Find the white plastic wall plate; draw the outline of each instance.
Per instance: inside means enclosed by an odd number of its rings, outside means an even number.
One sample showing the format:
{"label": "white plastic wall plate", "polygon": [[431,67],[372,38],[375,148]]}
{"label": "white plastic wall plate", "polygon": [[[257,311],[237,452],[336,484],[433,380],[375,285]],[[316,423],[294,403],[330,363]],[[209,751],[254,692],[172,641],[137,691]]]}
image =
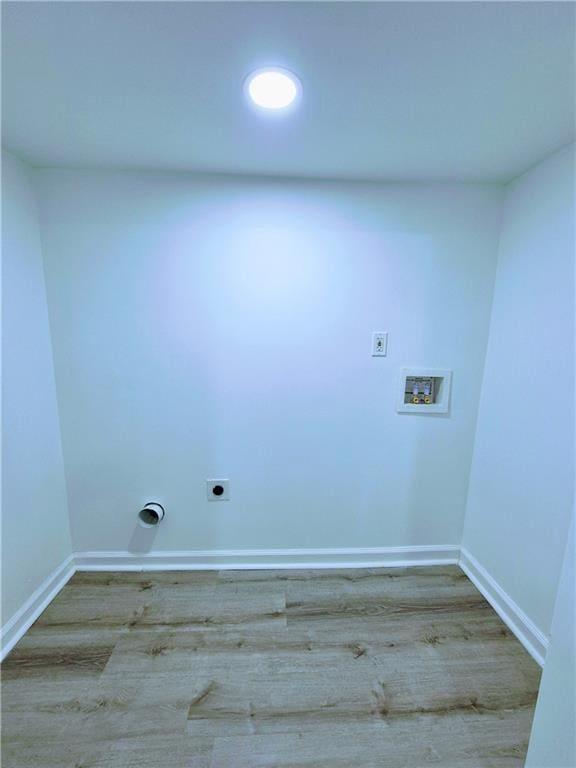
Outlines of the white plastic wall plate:
{"label": "white plastic wall plate", "polygon": [[[398,381],[397,408],[397,413],[439,414],[444,414],[448,412],[450,403],[452,376],[452,370],[428,368],[411,367],[411,368],[401,368]],[[409,377],[431,377],[437,379],[436,395],[435,402],[430,404],[413,404],[404,402],[405,396],[406,379]]]}
{"label": "white plastic wall plate", "polygon": [[388,336],[388,332],[373,332],[372,334],[371,355],[374,357],[387,357]]}
{"label": "white plastic wall plate", "polygon": [[[230,497],[229,479],[206,479],[206,492],[208,501],[228,501]],[[221,493],[214,493],[214,488],[218,488]]]}

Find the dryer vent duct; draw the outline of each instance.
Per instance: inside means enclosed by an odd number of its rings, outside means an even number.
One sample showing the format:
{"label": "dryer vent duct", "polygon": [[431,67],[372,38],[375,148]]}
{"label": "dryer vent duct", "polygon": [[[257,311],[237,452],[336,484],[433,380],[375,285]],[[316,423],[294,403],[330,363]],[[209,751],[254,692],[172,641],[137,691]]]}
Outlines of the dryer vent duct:
{"label": "dryer vent duct", "polygon": [[156,527],[162,520],[165,514],[165,510],[161,504],[154,502],[147,503],[139,512],[138,515],[140,525],[146,528]]}

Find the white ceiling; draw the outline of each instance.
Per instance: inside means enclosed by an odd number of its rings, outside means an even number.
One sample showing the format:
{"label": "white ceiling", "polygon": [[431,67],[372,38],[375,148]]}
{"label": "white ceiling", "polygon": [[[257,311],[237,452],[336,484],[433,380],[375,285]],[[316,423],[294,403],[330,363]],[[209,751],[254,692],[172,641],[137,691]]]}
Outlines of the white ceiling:
{"label": "white ceiling", "polygon": [[[574,138],[574,3],[558,2],[369,2],[91,2],[4,2],[3,7],[3,132],[5,146],[36,165],[193,170],[198,172],[383,179],[507,180]],[[283,119],[265,117],[248,108],[241,87],[247,72],[270,63],[295,70],[305,89],[299,110]]]}

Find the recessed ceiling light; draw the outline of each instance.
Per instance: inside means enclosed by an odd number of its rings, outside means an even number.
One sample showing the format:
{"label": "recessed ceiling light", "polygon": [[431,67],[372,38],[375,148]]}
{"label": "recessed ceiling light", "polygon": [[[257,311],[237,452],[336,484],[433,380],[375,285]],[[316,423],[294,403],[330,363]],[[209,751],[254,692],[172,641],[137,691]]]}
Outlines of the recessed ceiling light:
{"label": "recessed ceiling light", "polygon": [[301,92],[301,84],[297,77],[290,71],[279,67],[270,67],[257,70],[249,75],[246,81],[246,91],[251,101],[260,108],[268,110],[282,110],[294,104]]}

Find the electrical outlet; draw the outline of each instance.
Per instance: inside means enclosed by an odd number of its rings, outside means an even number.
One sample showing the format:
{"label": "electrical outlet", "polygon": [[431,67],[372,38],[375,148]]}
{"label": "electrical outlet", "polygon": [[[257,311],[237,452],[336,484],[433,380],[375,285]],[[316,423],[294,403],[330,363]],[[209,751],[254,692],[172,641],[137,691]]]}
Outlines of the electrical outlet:
{"label": "electrical outlet", "polygon": [[381,356],[383,357],[387,355],[388,333],[386,332],[373,332],[372,337],[372,350],[371,352],[372,356]]}
{"label": "electrical outlet", "polygon": [[229,490],[229,479],[206,479],[206,492],[208,501],[226,501],[230,499]]}

